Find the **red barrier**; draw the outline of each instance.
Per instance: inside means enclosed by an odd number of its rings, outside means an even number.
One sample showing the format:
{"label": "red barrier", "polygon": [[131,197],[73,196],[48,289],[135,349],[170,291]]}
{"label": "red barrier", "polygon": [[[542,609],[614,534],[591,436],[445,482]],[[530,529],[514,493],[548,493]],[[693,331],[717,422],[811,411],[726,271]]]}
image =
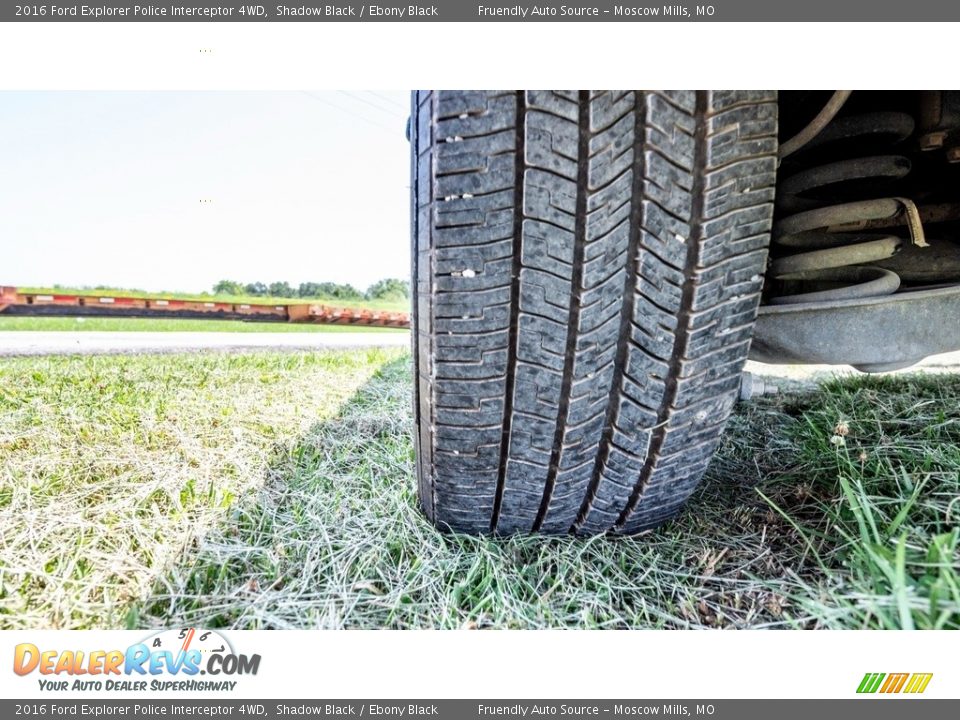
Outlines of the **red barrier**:
{"label": "red barrier", "polygon": [[213,300],[205,301],[117,296],[43,294],[39,293],[21,293],[13,286],[0,286],[0,312],[15,306],[21,314],[29,314],[32,306],[55,306],[63,309],[63,315],[69,315],[69,307],[85,307],[83,314],[98,314],[96,308],[101,308],[106,316],[114,308],[139,317],[168,317],[181,311],[185,317],[195,317],[199,313],[226,319],[242,320],[251,317],[278,319],[293,322],[328,324],[344,324],[383,327],[409,327],[409,317],[407,313],[327,306],[322,304],[292,304],[286,305],[251,303],[226,303]]}

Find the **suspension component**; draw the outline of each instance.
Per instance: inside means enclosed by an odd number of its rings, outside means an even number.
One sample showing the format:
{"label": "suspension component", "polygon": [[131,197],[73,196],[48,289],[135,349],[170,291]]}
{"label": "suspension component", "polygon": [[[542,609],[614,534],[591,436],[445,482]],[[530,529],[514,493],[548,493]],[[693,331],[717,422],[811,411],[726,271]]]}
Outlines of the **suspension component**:
{"label": "suspension component", "polygon": [[897,292],[901,280],[894,271],[871,266],[897,255],[908,241],[892,232],[875,232],[864,229],[867,224],[879,221],[906,226],[913,244],[921,248],[927,245],[917,206],[909,199],[897,196],[875,197],[890,183],[907,177],[913,165],[906,155],[890,151],[912,134],[915,123],[909,114],[896,112],[871,112],[834,119],[812,135],[808,133],[804,144],[791,150],[792,160],[778,186],[778,219],[772,232],[776,255],[770,266],[773,290],[768,293],[767,304],[795,304],[882,296]]}
{"label": "suspension component", "polygon": [[932,354],[960,349],[960,189],[960,121],[960,92],[896,93],[835,93],[822,108],[809,109],[810,93],[798,93],[787,99],[781,118],[814,117],[798,132],[793,129],[785,152],[782,148],[769,270],[751,346],[750,358],[761,362],[847,364],[866,372],[882,372],[909,366]]}
{"label": "suspension component", "polygon": [[781,160],[805,146],[821,133],[839,112],[851,95],[851,91],[835,91],[833,95],[817,116],[798,133],[788,140],[782,142],[779,148],[778,155]]}

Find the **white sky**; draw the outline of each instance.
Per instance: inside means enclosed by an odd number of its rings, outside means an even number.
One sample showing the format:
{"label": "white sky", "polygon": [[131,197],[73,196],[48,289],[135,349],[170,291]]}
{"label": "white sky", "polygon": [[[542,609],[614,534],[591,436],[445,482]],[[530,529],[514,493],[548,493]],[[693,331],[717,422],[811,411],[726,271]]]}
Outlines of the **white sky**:
{"label": "white sky", "polygon": [[404,134],[410,96],[393,91],[305,92],[0,92],[0,285],[105,285],[152,290],[209,291],[217,280],[262,281],[347,281],[362,289],[382,277],[409,277],[409,149]]}

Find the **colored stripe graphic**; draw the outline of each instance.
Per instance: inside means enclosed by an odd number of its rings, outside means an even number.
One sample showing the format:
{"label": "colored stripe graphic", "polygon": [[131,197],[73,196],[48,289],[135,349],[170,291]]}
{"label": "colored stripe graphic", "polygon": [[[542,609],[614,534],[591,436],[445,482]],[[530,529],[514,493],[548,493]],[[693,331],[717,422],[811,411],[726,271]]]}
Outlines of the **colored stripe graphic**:
{"label": "colored stripe graphic", "polygon": [[867,672],[863,677],[856,691],[859,694],[871,694],[875,693],[888,694],[906,693],[913,694],[923,693],[932,678],[933,673],[871,673]]}
{"label": "colored stripe graphic", "polygon": [[880,690],[881,693],[899,693],[906,681],[910,673],[892,673],[888,675],[886,680]]}
{"label": "colored stripe graphic", "polygon": [[879,687],[881,682],[886,675],[883,673],[866,673],[857,690],[857,693],[875,693]]}
{"label": "colored stripe graphic", "polygon": [[932,678],[933,673],[914,673],[904,692],[909,693],[923,693]]}

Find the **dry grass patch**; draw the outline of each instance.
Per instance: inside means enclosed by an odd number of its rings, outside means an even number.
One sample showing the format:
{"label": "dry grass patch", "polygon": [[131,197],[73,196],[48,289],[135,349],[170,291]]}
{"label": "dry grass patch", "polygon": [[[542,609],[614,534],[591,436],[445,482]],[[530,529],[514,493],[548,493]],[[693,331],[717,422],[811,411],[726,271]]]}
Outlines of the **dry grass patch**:
{"label": "dry grass patch", "polygon": [[346,399],[397,351],[368,350],[337,353],[34,358],[7,360],[0,366],[0,628],[75,628],[124,626],[130,605],[228,513],[237,501],[255,493],[277,448],[290,443],[318,419],[333,417]]}

